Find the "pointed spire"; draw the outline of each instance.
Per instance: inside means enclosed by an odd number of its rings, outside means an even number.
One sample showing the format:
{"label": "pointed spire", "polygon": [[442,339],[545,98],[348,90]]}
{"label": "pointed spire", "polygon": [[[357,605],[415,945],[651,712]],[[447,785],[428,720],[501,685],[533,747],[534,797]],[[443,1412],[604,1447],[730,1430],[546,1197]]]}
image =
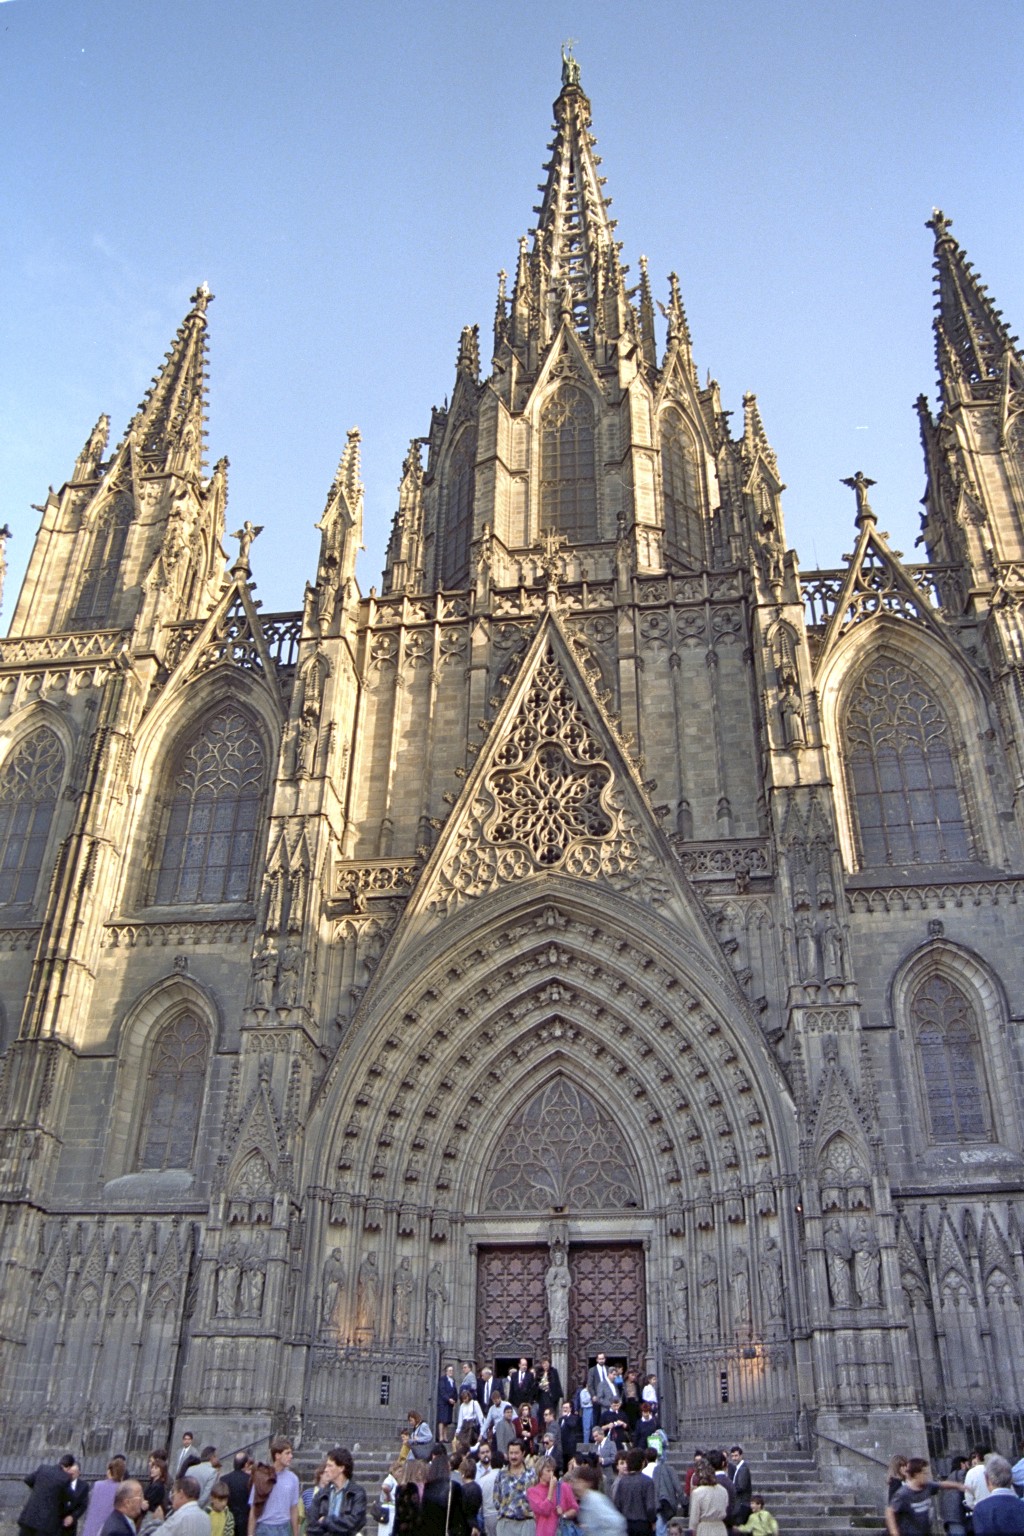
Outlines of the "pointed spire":
{"label": "pointed spire", "polygon": [[178,331],[164,363],[130,425],[143,460],[150,467],[201,475],[205,441],[205,407],[207,364],[206,309],[213,296],[204,282],[192,296],[192,307]]}
{"label": "pointed spire", "polygon": [[457,372],[466,376],[474,382],[478,382],[480,372],[479,327],[475,325],[462,327],[457,363]]}
{"label": "pointed spire", "polygon": [[399,503],[394,517],[388,546],[383,588],[385,593],[412,590],[416,587],[422,561],[421,557],[423,474],[421,454],[421,439],[413,438],[404,462],[399,491]]}
{"label": "pointed spire", "polygon": [[316,588],[321,622],[328,623],[333,614],[338,596],[343,594],[355,571],[356,555],[362,544],[364,489],[361,480],[360,454],[361,434],[356,426],[348,431],[346,444],[327,498],[325,510],[317,526],[321,531],[321,549]]}
{"label": "pointed spire", "polygon": [[936,354],[943,399],[948,404],[961,398],[996,398],[1007,371],[1008,358],[1015,360],[1018,370],[1022,363],[1015,349],[1018,338],[1011,336],[1000,311],[996,309],[961,247],[949,232],[952,222],[936,209],[927,224],[935,233],[934,264],[936,279]]}
{"label": "pointed spire", "polygon": [[93,480],[99,476],[100,466],[105,454],[109,437],[110,419],[107,414],[101,414],[77,459],[72,478],[76,482]]}
{"label": "pointed spire", "polygon": [[494,344],[493,349],[495,358],[508,339],[508,299],[506,290],[507,272],[503,269],[498,272],[498,292],[496,301],[494,323]]}
{"label": "pointed spire", "polygon": [[769,442],[760,413],[756,395],[751,392],[743,396],[744,416],[744,456],[751,464],[759,454],[777,476],[778,468],[776,456]]}
{"label": "pointed spire", "polygon": [[545,309],[549,335],[557,328],[563,306],[568,302],[574,326],[581,335],[592,341],[600,327],[598,298],[601,273],[609,247],[614,246],[614,221],[610,218],[594,148],[596,141],[590,132],[591,106],[579,83],[578,61],[563,51],[562,90],[554,105],[555,133],[540,205],[535,209],[539,216],[534,236],[533,256],[544,276],[546,290],[538,296]]}
{"label": "pointed spire", "polygon": [[346,441],[327,499],[328,507],[340,490],[344,492],[352,510],[362,495],[360,452],[361,448],[361,432],[357,426],[348,430]]}
{"label": "pointed spire", "polygon": [[639,259],[641,277],[639,286],[640,302],[639,314],[641,343],[645,362],[653,370],[657,367],[656,341],[654,323],[654,308],[648,272],[648,263],[645,255],[641,255]]}

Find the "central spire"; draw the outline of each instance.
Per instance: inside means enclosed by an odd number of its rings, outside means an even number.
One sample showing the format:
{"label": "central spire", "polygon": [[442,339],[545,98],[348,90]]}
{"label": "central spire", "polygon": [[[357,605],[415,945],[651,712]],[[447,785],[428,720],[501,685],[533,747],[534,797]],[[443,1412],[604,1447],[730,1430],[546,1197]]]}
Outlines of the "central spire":
{"label": "central spire", "polygon": [[[603,194],[604,179],[597,173],[600,160],[594,151],[596,140],[590,131],[591,105],[581,86],[579,63],[563,49],[562,89],[554,105],[555,133],[542,191],[529,265],[534,313],[541,316],[546,339],[555,333],[563,320],[567,320],[582,338],[591,342],[609,329],[604,323],[604,298],[610,282],[617,298],[626,299],[609,201]],[[523,300],[518,272],[516,298]]]}

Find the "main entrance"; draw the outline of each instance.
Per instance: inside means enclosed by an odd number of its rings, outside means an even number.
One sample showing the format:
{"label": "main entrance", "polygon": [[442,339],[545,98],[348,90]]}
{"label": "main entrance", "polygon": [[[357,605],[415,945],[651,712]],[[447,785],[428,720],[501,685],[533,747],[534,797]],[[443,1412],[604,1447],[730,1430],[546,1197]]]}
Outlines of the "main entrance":
{"label": "main entrance", "polygon": [[[567,1249],[570,1278],[567,1376],[562,1385],[567,1393],[579,1386],[598,1350],[642,1370],[646,1361],[648,1340],[644,1250],[640,1243],[577,1243]],[[524,1355],[532,1361],[557,1353],[550,1348],[545,1278],[551,1256],[546,1244],[480,1246],[478,1253],[475,1342],[477,1362],[486,1363]]]}

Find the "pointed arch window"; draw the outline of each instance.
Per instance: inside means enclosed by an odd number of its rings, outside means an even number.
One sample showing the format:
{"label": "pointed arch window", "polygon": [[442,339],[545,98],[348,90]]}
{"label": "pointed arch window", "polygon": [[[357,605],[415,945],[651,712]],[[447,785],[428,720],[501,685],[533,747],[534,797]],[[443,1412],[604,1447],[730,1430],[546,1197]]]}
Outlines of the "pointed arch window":
{"label": "pointed arch window", "polygon": [[954,759],[954,741],[947,716],[931,690],[899,662],[881,659],[867,668],[854,688],[846,711],[844,736],[850,792],[863,866],[964,861],[974,857]]}
{"label": "pointed arch window", "polygon": [[185,1012],[166,1024],[159,1032],[154,1043],[146,1087],[137,1164],[139,1172],[188,1168],[192,1162],[208,1064],[209,1036],[206,1027],[193,1012]]}
{"label": "pointed arch window", "polygon": [[441,582],[444,587],[462,587],[468,582],[470,546],[473,534],[476,444],[475,435],[468,430],[459,438],[449,463],[447,478],[447,493],[444,549],[441,554]]}
{"label": "pointed arch window", "polygon": [[108,621],[133,513],[133,500],[127,492],[121,492],[110,500],[100,511],[89,539],[85,568],[69,622],[71,628],[96,624],[101,625]]}
{"label": "pointed arch window", "polygon": [[926,978],[911,995],[910,1014],[917,1050],[930,1136],[934,1142],[989,1141],[991,1126],[981,1058],[980,1035],[977,1013],[967,994],[944,974],[934,974]]}
{"label": "pointed arch window", "polygon": [[665,519],[666,553],[688,566],[702,565],[703,549],[700,494],[697,459],[692,438],[676,411],[669,410],[662,416],[661,433],[661,449]]}
{"label": "pointed arch window", "polygon": [[594,414],[592,402],[582,389],[564,384],[544,406],[540,419],[540,475],[539,526],[541,532],[553,531],[562,535],[570,544],[595,542],[598,538]]}
{"label": "pointed arch window", "polygon": [[0,906],[32,902],[36,893],[46,848],[64,773],[64,754],[58,737],[49,727],[41,726],[21,741],[0,770]]}
{"label": "pointed arch window", "polygon": [[153,897],[158,905],[234,902],[249,898],[266,773],[264,750],[256,727],[240,709],[229,706],[210,716],[179,752],[173,770]]}

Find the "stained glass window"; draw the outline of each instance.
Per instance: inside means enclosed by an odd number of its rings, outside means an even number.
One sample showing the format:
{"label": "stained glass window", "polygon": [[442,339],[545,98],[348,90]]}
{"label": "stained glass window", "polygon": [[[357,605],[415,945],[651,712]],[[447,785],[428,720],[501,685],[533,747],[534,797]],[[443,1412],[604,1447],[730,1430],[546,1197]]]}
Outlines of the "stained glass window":
{"label": "stained glass window", "polygon": [[64,757],[58,737],[49,727],[41,726],[17,746],[0,771],[0,905],[30,902],[34,899],[63,775]]}
{"label": "stained glass window", "polygon": [[107,622],[133,513],[133,501],[127,493],[122,492],[111,500],[100,512],[91,536],[84,571],[73,610],[68,621],[71,628]]}
{"label": "stained glass window", "polygon": [[445,546],[442,555],[442,584],[448,587],[464,586],[468,581],[470,544],[472,539],[476,444],[472,433],[467,431],[459,440],[449,465],[447,479],[447,509]]}
{"label": "stained glass window", "polygon": [[702,563],[702,541],[697,464],[692,440],[675,411],[668,411],[662,419],[661,449],[665,515],[666,550],[670,555],[686,564],[698,566]]}
{"label": "stained glass window", "polygon": [[159,906],[244,900],[249,896],[265,778],[263,746],[253,725],[239,710],[228,706],[206,720],[197,736],[192,736],[179,756],[173,781],[153,899]]}
{"label": "stained glass window", "polygon": [[597,512],[594,413],[589,397],[575,386],[563,385],[546,404],[540,417],[540,532],[553,531],[562,535],[570,544],[595,542],[597,538]]}
{"label": "stained glass window", "polygon": [[209,1042],[206,1028],[192,1013],[184,1013],[161,1029],[154,1046],[148,1080],[141,1128],[138,1167],[142,1171],[189,1167],[192,1160],[205,1080]]}
{"label": "stained glass window", "polygon": [[931,691],[899,663],[883,659],[868,667],[854,690],[846,712],[845,747],[863,866],[944,862],[971,859],[972,850],[954,763],[951,733],[947,717]]}
{"label": "stained glass window", "polygon": [[943,974],[929,976],[914,992],[910,1010],[917,1043],[931,1139],[938,1142],[989,1139],[989,1121],[986,1096],[980,1062],[980,1045],[977,1018],[973,1005],[965,993]]}

